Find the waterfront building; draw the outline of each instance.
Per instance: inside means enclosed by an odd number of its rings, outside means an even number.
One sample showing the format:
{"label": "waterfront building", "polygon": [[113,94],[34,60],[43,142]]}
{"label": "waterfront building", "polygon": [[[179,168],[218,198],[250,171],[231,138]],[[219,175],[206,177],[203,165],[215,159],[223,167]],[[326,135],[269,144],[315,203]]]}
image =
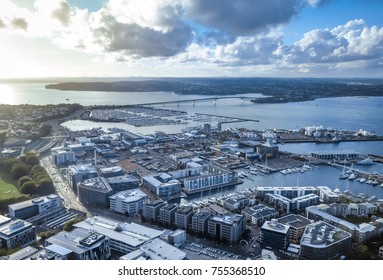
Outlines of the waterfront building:
{"label": "waterfront building", "polygon": [[0,215],[0,248],[3,248],[7,250],[13,249],[19,247],[24,247],[30,245],[36,241],[36,235],[35,226],[28,222],[18,219],[11,219],[4,216]]}
{"label": "waterfront building", "polygon": [[113,190],[108,183],[105,178],[101,177],[97,177],[80,182],[77,187],[78,194],[78,198],[80,202],[87,206],[96,207],[109,208],[109,196],[113,194]]}
{"label": "waterfront building", "polygon": [[216,204],[210,204],[207,209],[208,209],[212,216],[226,216],[232,214],[229,211],[222,207]]}
{"label": "waterfront building", "polygon": [[270,194],[266,194],[266,198],[265,200],[270,204],[275,205],[276,208],[288,214],[292,211],[298,211],[304,209],[309,206],[313,205],[317,205],[319,201],[319,197],[315,194],[312,193],[294,198],[290,199],[278,194],[272,194],[268,193]]}
{"label": "waterfront building", "polygon": [[106,178],[106,179],[110,186],[113,190],[115,192],[123,191],[131,189],[135,189],[139,187],[140,182],[137,178],[132,175],[121,175],[123,176],[118,176]]}
{"label": "waterfront building", "polygon": [[190,206],[181,206],[175,213],[175,225],[180,229],[188,230],[189,226],[190,223],[191,225],[193,213],[193,208]]}
{"label": "waterfront building", "polygon": [[263,204],[259,204],[251,207],[248,207],[242,210],[241,214],[245,216],[246,219],[251,221],[252,224],[259,226],[263,224],[264,222],[278,217],[279,215],[278,211],[277,211],[273,208],[267,206]]}
{"label": "waterfront building", "polygon": [[72,151],[65,150],[62,148],[53,148],[51,149],[51,153],[52,161],[57,165],[63,165],[73,163],[76,161],[76,157],[74,152]]}
{"label": "waterfront building", "polygon": [[121,223],[114,220],[99,216],[94,216],[96,217],[88,218],[84,221],[74,224],[74,228],[80,228],[90,232],[90,231],[99,233],[109,237],[110,239],[110,247],[113,253],[119,254],[123,255],[139,249],[141,245],[151,240],[160,236],[164,231],[157,230],[134,223]]}
{"label": "waterfront building", "polygon": [[244,208],[250,205],[250,198],[246,196],[242,195],[237,195],[239,196],[229,198],[225,200],[223,205],[225,209],[226,209],[231,212],[232,212],[243,209]]}
{"label": "waterfront building", "polygon": [[62,207],[61,199],[58,195],[52,194],[51,195],[39,197],[37,198],[21,202],[9,205],[8,208],[9,215],[11,218],[28,219],[38,215],[42,215],[46,213]]}
{"label": "waterfront building", "polygon": [[69,184],[76,193],[77,193],[77,184],[82,181],[89,179],[98,177],[98,173],[96,168],[91,164],[87,164],[85,165],[73,165],[69,166],[67,172],[68,180]]}
{"label": "waterfront building", "polygon": [[208,235],[216,240],[223,242],[233,243],[237,243],[241,238],[241,236],[246,227],[244,216],[236,214],[237,215],[230,215],[222,217],[218,216],[214,216],[209,219],[208,224]]}
{"label": "waterfront building", "polygon": [[204,167],[200,164],[192,161],[190,161],[186,163],[186,168],[173,171],[170,171],[169,174],[174,179],[179,179],[188,177],[192,176],[196,176],[200,175],[203,170]]}
{"label": "waterfront building", "polygon": [[208,225],[208,220],[210,219],[211,215],[211,213],[206,211],[202,211],[195,213],[192,217],[192,231],[198,234],[204,235],[207,233]]}
{"label": "waterfront building", "polygon": [[335,193],[333,190],[326,186],[318,186],[319,194],[320,199],[327,203],[327,204],[340,201],[339,200],[339,194]]}
{"label": "waterfront building", "polygon": [[266,198],[266,194],[278,194],[285,197],[290,199],[302,196],[313,193],[318,195],[318,190],[316,187],[310,186],[295,186],[275,187],[263,187],[259,186],[255,187],[255,196],[262,200]]}
{"label": "waterfront building", "polygon": [[170,226],[174,224],[175,220],[175,214],[178,208],[179,207],[175,204],[166,204],[160,208],[159,211],[159,219],[157,220],[163,224]]}
{"label": "waterfront building", "polygon": [[311,222],[310,220],[300,215],[297,215],[291,214],[286,216],[278,218],[277,221],[282,224],[291,226],[290,227],[289,234],[289,241],[290,243],[299,244],[302,236],[305,230],[306,226],[307,226],[312,223]]}
{"label": "waterfront building", "polygon": [[342,256],[346,255],[350,252],[351,248],[351,234],[341,229],[329,224],[322,221],[319,221],[314,223],[307,226],[301,239],[300,246],[299,259],[318,260],[323,260],[338,259]]}
{"label": "waterfront building", "polygon": [[270,193],[266,194],[266,196],[265,201],[269,204],[275,206],[275,208],[279,210],[288,214],[289,212],[290,214],[291,203],[291,199],[285,197],[279,194],[275,194]]}
{"label": "waterfront building", "polygon": [[161,199],[168,200],[179,197],[181,194],[181,184],[179,180],[173,179],[169,174],[165,173],[161,173],[155,176],[146,176],[142,177],[142,182],[143,186],[149,189],[153,193],[160,197]]}
{"label": "waterfront building", "polygon": [[272,138],[268,138],[266,142],[263,144],[257,146],[255,151],[263,157],[271,158],[275,158],[278,157],[279,151],[279,150],[278,146],[274,143]]}
{"label": "waterfront building", "polygon": [[336,160],[340,161],[347,160],[357,159],[360,155],[358,152],[346,150],[340,150],[336,151],[332,150],[330,151],[322,151],[312,152],[310,155],[315,158],[329,161]]}
{"label": "waterfront building", "polygon": [[147,195],[141,190],[139,188],[135,189],[119,192],[110,196],[109,198],[110,202],[110,210],[116,212],[124,214],[133,215],[140,212],[143,208],[143,205],[147,199]]}
{"label": "waterfront building", "polygon": [[263,247],[276,250],[286,250],[288,245],[290,226],[280,223],[275,219],[270,220],[272,221],[267,221],[262,225],[260,233],[260,242]]}
{"label": "waterfront building", "polygon": [[209,123],[204,123],[203,133],[206,135],[210,135],[211,133],[211,124]]}
{"label": "waterfront building", "polygon": [[157,220],[159,216],[159,212],[160,208],[164,206],[165,204],[166,203],[161,200],[155,200],[155,201],[148,203],[144,203],[143,208],[143,217],[147,220],[151,222],[157,222]]}
{"label": "waterfront building", "polygon": [[46,242],[50,245],[56,245],[56,248],[63,248],[63,250],[70,251],[68,259],[75,260],[106,260],[110,258],[111,254],[111,250],[110,246],[109,237],[106,236],[97,232],[90,232],[85,229],[77,228],[70,232],[63,231],[47,239]]}

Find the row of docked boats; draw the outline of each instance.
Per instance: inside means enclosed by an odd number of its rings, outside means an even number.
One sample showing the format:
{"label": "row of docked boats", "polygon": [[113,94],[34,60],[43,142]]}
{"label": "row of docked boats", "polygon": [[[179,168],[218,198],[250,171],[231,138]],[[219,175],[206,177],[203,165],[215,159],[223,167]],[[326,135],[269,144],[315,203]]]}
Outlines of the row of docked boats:
{"label": "row of docked boats", "polygon": [[280,170],[280,174],[281,173],[284,175],[296,173],[303,173],[312,169],[313,167],[307,164],[306,164],[301,167],[297,167],[291,168]]}

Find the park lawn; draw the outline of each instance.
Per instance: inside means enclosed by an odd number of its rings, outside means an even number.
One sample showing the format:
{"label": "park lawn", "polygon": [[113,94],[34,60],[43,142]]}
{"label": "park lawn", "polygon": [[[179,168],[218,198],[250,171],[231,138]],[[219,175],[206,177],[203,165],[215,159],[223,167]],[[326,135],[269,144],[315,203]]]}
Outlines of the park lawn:
{"label": "park lawn", "polygon": [[8,198],[20,195],[20,193],[16,186],[11,183],[4,181],[3,178],[0,177],[0,199]]}

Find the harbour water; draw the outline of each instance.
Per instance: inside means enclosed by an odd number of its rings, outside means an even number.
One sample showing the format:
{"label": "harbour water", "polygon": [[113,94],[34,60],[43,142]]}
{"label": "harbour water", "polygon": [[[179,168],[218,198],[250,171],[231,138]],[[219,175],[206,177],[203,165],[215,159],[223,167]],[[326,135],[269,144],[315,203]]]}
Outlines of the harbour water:
{"label": "harbour water", "polygon": [[[167,105],[160,108],[185,111],[189,114],[200,113],[222,115],[240,118],[256,119],[260,122],[231,123],[227,125],[233,128],[245,127],[251,129],[295,129],[315,125],[356,131],[362,129],[383,135],[383,97],[343,97],[339,98],[327,98],[304,102],[277,104],[255,104],[248,102],[242,104],[240,99],[218,100],[216,105],[211,102],[191,103]],[[0,85],[1,94],[0,99],[0,104],[33,104],[38,105],[68,103],[78,103],[82,105],[122,105],[203,98],[210,96],[180,95],[169,92],[134,92],[130,93],[116,92],[86,92],[46,90],[43,83],[9,83]],[[255,175],[245,179],[244,184],[238,185],[235,189],[240,190],[257,186],[285,186],[308,185],[315,186],[324,185],[342,190],[347,190],[383,199],[383,189],[379,186],[374,187],[357,181],[339,180],[340,169],[328,166],[321,166],[308,172],[285,175],[278,172],[270,175]],[[345,142],[337,144],[320,144],[306,143],[281,145],[280,149],[286,151],[305,154],[315,151],[326,150],[353,150],[362,154],[372,154],[383,155],[383,142]],[[63,124],[72,130],[90,129],[94,127],[102,127],[107,128],[118,127],[144,134],[152,133],[156,130],[161,130],[168,133],[181,131],[185,126],[180,125],[145,127],[135,127],[127,124],[115,123],[97,123],[79,120],[75,120]],[[373,172],[383,173],[383,165],[377,164],[370,166],[362,166]],[[258,92],[247,96],[259,96]],[[204,125],[197,120],[196,125]]]}

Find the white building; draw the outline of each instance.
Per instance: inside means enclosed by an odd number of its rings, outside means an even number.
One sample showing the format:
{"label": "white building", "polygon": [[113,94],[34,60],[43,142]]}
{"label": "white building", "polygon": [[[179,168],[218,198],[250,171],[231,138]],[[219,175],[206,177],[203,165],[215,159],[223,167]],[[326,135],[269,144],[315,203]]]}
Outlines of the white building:
{"label": "white building", "polygon": [[51,155],[53,162],[57,165],[62,165],[66,164],[73,163],[76,161],[76,157],[74,152],[73,151],[69,151],[62,149],[58,149],[52,148],[51,151]]}
{"label": "white building", "polygon": [[122,223],[106,218],[97,216],[87,219],[74,225],[75,228],[81,228],[85,229],[89,231],[94,231],[102,234],[110,238],[110,246],[112,251],[119,254],[126,254],[139,249],[143,244],[151,240],[160,236],[164,232],[154,229],[150,228],[134,223]]}
{"label": "white building", "polygon": [[4,216],[0,215],[0,248],[4,248],[8,250],[19,247],[24,247],[31,244],[36,241],[36,236],[35,227],[31,223],[21,220],[17,219],[13,220]]}
{"label": "white building", "polygon": [[165,173],[162,173],[155,176],[146,176],[142,177],[142,181],[143,185],[149,189],[152,192],[157,195],[161,198],[166,200],[179,197],[181,194],[181,184],[179,180],[173,179],[170,175]]}
{"label": "white building", "polygon": [[148,197],[144,192],[137,188],[135,189],[119,192],[109,197],[110,203],[110,210],[113,211],[125,214],[133,215],[137,213],[143,209],[143,205]]}

